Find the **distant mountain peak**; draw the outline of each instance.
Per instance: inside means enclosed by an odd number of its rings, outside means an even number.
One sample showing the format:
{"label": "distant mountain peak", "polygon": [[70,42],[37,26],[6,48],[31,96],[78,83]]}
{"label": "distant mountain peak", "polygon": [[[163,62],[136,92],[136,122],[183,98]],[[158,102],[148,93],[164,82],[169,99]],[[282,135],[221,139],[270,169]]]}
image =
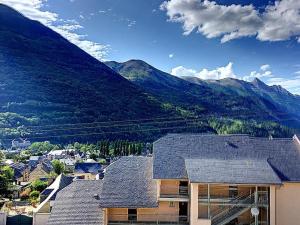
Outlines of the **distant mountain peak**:
{"label": "distant mountain peak", "polygon": [[253,78],[255,79],[251,82],[254,86],[259,87],[270,87],[268,85],[263,82],[263,81],[256,77],[257,78]]}

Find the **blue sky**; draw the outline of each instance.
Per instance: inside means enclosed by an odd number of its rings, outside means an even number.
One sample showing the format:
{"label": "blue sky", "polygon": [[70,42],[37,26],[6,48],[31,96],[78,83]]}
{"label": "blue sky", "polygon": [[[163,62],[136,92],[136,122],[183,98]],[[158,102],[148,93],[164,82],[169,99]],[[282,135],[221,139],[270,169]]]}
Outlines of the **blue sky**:
{"label": "blue sky", "polygon": [[162,70],[177,76],[196,76],[203,79],[218,79],[228,77],[250,80],[257,77],[269,84],[279,84],[286,88],[293,93],[300,94],[300,0],[282,0],[278,2],[261,0],[252,1],[248,0],[219,0],[215,2],[206,0],[170,0],[166,1],[158,0],[81,0],[3,0],[3,2],[15,8],[28,17],[38,20],[60,33],[71,41],[91,54],[101,60],[125,61],[131,59],[141,59]]}

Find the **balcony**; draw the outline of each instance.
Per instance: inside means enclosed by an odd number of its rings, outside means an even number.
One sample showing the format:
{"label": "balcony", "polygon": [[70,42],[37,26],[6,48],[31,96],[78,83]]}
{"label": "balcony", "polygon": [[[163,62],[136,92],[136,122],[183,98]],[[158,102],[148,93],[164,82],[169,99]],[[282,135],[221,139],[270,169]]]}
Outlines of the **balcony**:
{"label": "balcony", "polygon": [[132,224],[147,224],[151,225],[158,224],[177,224],[186,225],[188,224],[188,220],[187,216],[182,216],[171,214],[114,214],[110,220],[109,218],[108,224],[111,225]]}
{"label": "balcony", "polygon": [[161,189],[160,194],[160,198],[163,199],[181,199],[188,200],[188,194],[189,196],[188,187],[186,186],[162,186]]}
{"label": "balcony", "polygon": [[[249,205],[253,204],[254,200],[255,199],[251,199],[251,201],[245,201],[245,198],[249,195],[245,194],[244,196],[242,195],[233,197],[218,195],[211,195],[208,199],[208,196],[206,195],[199,195],[199,203],[203,205],[209,204],[214,205],[220,205],[227,206],[234,205],[238,205],[242,206]],[[257,194],[258,192],[257,206],[262,207],[267,207],[269,203],[268,196],[268,192],[266,191],[258,191]]]}

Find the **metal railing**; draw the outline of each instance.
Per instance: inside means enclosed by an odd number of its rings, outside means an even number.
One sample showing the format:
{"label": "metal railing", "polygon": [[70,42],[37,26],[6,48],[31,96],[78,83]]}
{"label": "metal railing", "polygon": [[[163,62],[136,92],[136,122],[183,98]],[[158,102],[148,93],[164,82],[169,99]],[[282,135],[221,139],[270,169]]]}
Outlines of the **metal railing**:
{"label": "metal railing", "polygon": [[141,223],[154,224],[185,224],[189,221],[187,216],[183,216],[170,214],[155,214],[157,213],[152,214],[150,213],[146,214],[146,213],[142,214],[138,213],[139,214],[112,214],[108,216],[108,223],[111,224],[137,224]]}
{"label": "metal railing", "polygon": [[[231,199],[230,201],[225,202],[222,204],[219,205],[223,207],[225,206],[225,205],[233,207],[239,205],[252,205],[254,203],[255,199],[255,193],[252,194],[244,195],[237,196],[235,199]],[[211,216],[210,219],[212,219],[217,215],[225,211],[226,209],[223,208],[219,208],[211,212]],[[227,208],[228,209],[231,207]]]}
{"label": "metal railing", "polygon": [[[217,196],[211,195],[209,199],[210,201],[210,203],[214,203],[221,206],[237,204],[245,204],[247,203],[243,201],[244,199],[245,198],[249,196],[249,192],[248,194],[245,194],[239,195],[233,198],[233,197],[224,196],[219,195]],[[263,206],[268,205],[268,192],[266,191],[258,191],[258,200],[257,205],[259,206]],[[199,202],[202,203],[207,204],[208,202],[208,196],[199,196]]]}
{"label": "metal railing", "polygon": [[255,193],[253,193],[247,196],[240,196],[233,200],[232,201],[232,205],[225,209],[213,212],[210,218],[213,221],[219,220],[221,218],[223,219],[232,214],[233,212],[238,211],[246,207],[240,207],[242,206],[238,205],[242,203],[248,205],[247,209],[248,208],[249,208],[254,204],[255,200]]}

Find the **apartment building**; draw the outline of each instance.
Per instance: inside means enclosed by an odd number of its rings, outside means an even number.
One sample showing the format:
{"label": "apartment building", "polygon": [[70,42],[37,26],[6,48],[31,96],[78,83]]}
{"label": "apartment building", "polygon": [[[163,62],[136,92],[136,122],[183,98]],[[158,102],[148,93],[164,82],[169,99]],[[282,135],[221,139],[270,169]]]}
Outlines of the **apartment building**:
{"label": "apartment building", "polygon": [[[86,192],[76,190],[76,182],[62,190],[69,190],[74,194],[66,195],[59,192],[53,206],[48,225],[61,224],[107,224],[111,225],[124,224],[179,224],[202,225],[299,225],[300,215],[300,144],[299,136],[283,139],[256,138],[243,135],[223,135],[225,136],[194,134],[170,134],[153,143],[154,152],[152,157],[133,156],[123,157],[107,167],[105,176],[102,181],[82,181],[77,185],[86,187]],[[89,201],[93,203],[89,210],[80,204],[87,205]],[[74,198],[76,192],[82,193],[78,197]]]}

